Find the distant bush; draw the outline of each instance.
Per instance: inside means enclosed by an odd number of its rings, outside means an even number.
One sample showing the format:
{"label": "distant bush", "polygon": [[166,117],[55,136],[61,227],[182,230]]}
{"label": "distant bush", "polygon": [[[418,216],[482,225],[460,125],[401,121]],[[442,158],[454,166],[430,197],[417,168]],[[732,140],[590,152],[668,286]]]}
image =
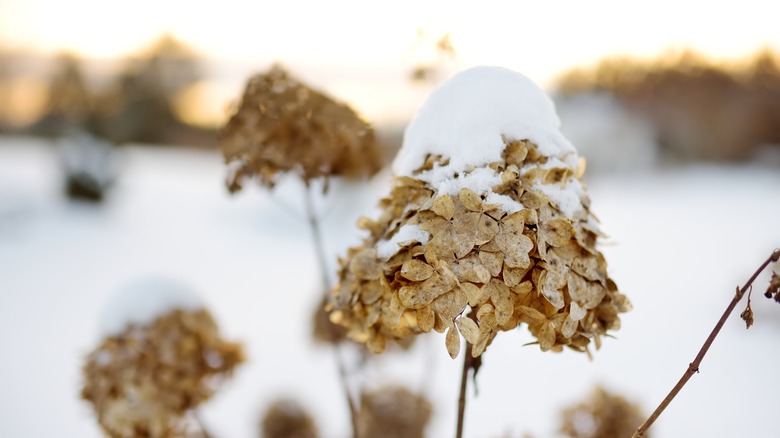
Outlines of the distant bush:
{"label": "distant bush", "polygon": [[761,145],[780,144],[780,63],[775,53],[765,50],[746,62],[727,65],[717,65],[692,52],[686,52],[676,58],[645,61],[623,57],[615,57],[602,60],[594,68],[573,70],[559,78],[559,91],[565,95],[596,91],[606,91],[614,94],[632,109],[647,117],[656,129],[659,143],[665,156],[674,160],[685,161],[700,159],[722,161],[747,159]]}

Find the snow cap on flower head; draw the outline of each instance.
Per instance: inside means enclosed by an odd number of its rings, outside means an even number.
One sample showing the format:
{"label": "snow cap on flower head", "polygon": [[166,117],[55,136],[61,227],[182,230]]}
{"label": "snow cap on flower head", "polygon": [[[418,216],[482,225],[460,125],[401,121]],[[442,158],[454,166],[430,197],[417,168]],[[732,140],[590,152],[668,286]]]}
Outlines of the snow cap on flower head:
{"label": "snow cap on flower head", "polygon": [[351,248],[341,265],[338,283],[332,292],[331,319],[349,329],[349,337],[367,343],[374,352],[382,352],[386,339],[398,339],[433,330],[446,333],[445,344],[452,358],[460,353],[461,335],[473,346],[472,355],[479,356],[500,331],[510,331],[525,322],[543,350],[559,350],[564,346],[585,352],[592,339],[599,347],[601,334],[620,328],[619,314],[631,307],[607,274],[606,261],[595,245],[600,234],[581,176],[585,168],[573,147],[558,130],[560,123],[550,98],[526,77],[501,67],[479,67],[461,72],[433,92],[407,129],[403,147],[394,162],[394,183],[390,195],[380,201],[381,215],[375,220],[364,218],[358,224],[370,233],[361,246]]}

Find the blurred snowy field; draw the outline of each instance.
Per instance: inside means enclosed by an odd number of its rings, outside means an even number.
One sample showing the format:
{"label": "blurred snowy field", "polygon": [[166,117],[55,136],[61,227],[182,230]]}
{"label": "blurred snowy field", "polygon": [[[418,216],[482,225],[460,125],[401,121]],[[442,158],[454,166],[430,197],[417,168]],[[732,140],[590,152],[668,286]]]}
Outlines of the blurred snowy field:
{"label": "blurred snowy field", "polygon": [[[311,342],[311,313],[320,297],[318,272],[300,203],[302,187],[293,181],[283,183],[273,195],[252,187],[232,198],[223,187],[224,168],[218,153],[132,147],[121,150],[121,177],[103,206],[67,202],[62,195],[56,154],[40,140],[0,138],[0,416],[0,437],[100,437],[89,406],[79,400],[81,359],[99,342],[98,321],[108,297],[128,282],[154,273],[188,284],[202,295],[228,338],[244,341],[250,359],[203,410],[204,420],[218,438],[258,437],[258,419],[267,402],[280,396],[292,396],[313,412],[324,438],[348,437],[348,420],[331,351]],[[555,437],[559,408],[582,399],[596,383],[639,402],[648,413],[677,381],[733,295],[735,286],[743,283],[780,242],[780,171],[755,163],[749,166],[705,166],[586,175],[593,209],[610,237],[602,246],[613,278],[634,303],[634,310],[623,316],[623,328],[589,359],[573,352],[541,353],[524,329],[500,334],[488,350],[478,377],[479,396],[470,391],[466,422],[466,437],[522,436],[526,431],[537,437]],[[654,436],[666,438],[699,436],[768,438],[777,436],[776,409],[780,380],[776,371],[780,358],[780,306],[762,297],[769,275],[758,278],[753,303],[757,323],[747,332],[736,311],[694,377],[653,428]],[[426,393],[434,403],[434,417],[427,432],[433,438],[453,436],[461,360],[451,361],[437,333],[421,337],[410,352],[387,352],[354,376],[352,384],[371,388],[396,382]],[[379,196],[386,194],[390,175],[384,172],[368,184],[348,186],[335,183],[322,206],[326,244],[332,260],[361,239],[353,223],[360,214],[370,214]]]}

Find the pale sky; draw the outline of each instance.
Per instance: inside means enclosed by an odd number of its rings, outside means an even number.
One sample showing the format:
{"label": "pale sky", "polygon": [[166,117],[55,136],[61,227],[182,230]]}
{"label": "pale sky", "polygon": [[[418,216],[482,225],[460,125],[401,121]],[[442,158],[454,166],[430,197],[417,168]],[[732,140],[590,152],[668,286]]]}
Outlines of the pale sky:
{"label": "pale sky", "polygon": [[[278,0],[201,2],[180,0],[0,0],[0,46],[50,53],[67,50],[94,57],[116,57],[138,50],[166,31],[185,41],[207,57],[224,61],[263,65],[275,60],[294,65],[328,66],[346,72],[342,81],[319,80],[325,87],[346,93],[348,101],[361,100],[362,93],[377,93],[367,114],[396,105],[391,101],[409,97],[384,89],[390,103],[376,103],[382,93],[372,89],[370,81],[355,81],[353,70],[373,71],[409,68],[414,62],[412,50],[420,27],[435,37],[449,33],[458,55],[457,68],[480,64],[502,65],[519,71],[546,87],[556,75],[572,67],[591,65],[601,57],[618,54],[652,57],[674,50],[690,48],[717,59],[738,59],[765,47],[780,47],[780,2],[762,0],[710,1],[656,0],[648,2],[611,1],[499,1],[495,0],[461,1]],[[316,72],[308,72],[306,78],[318,83]],[[326,71],[328,77],[340,74]]]}

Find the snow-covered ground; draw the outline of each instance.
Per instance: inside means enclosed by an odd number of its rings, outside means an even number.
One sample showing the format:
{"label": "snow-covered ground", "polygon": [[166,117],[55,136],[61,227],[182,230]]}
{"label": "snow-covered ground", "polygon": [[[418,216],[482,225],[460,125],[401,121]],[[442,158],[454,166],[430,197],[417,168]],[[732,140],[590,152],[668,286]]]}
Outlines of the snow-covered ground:
{"label": "snow-covered ground", "polygon": [[[223,187],[224,167],[217,152],[132,148],[122,150],[120,179],[104,205],[68,203],[62,195],[55,152],[36,139],[0,138],[0,437],[99,437],[90,407],[78,399],[83,356],[99,342],[99,317],[110,296],[128,283],[148,275],[162,275],[195,288],[214,313],[227,338],[244,340],[250,360],[202,411],[205,421],[219,438],[256,437],[259,414],[271,399],[284,395],[295,397],[313,412],[324,437],[347,437],[348,423],[331,351],[310,341],[310,315],[319,297],[317,268],[299,202],[301,186],[283,183],[273,195],[252,187],[232,198]],[[559,408],[579,400],[598,382],[651,410],[680,377],[735,291],[780,242],[780,171],[759,164],[748,167],[704,166],[586,177],[594,211],[611,237],[603,246],[612,277],[633,302],[635,310],[623,316],[623,327],[591,360],[575,352],[541,353],[524,330],[500,334],[485,356],[478,378],[479,396],[470,396],[465,427],[467,437],[521,436],[526,431],[538,437],[554,437]],[[762,298],[769,275],[758,278],[753,303],[757,323],[748,332],[735,312],[697,373],[652,430],[657,437],[777,437],[776,409],[780,383],[776,370],[780,359],[780,305]],[[426,392],[436,406],[429,437],[453,436],[460,361],[450,361],[438,333],[423,336],[410,352],[387,352],[353,380],[371,387],[398,382]],[[360,238],[353,224],[356,217],[372,211],[377,198],[387,192],[387,172],[368,184],[333,187],[326,206],[325,235],[332,260]]]}

